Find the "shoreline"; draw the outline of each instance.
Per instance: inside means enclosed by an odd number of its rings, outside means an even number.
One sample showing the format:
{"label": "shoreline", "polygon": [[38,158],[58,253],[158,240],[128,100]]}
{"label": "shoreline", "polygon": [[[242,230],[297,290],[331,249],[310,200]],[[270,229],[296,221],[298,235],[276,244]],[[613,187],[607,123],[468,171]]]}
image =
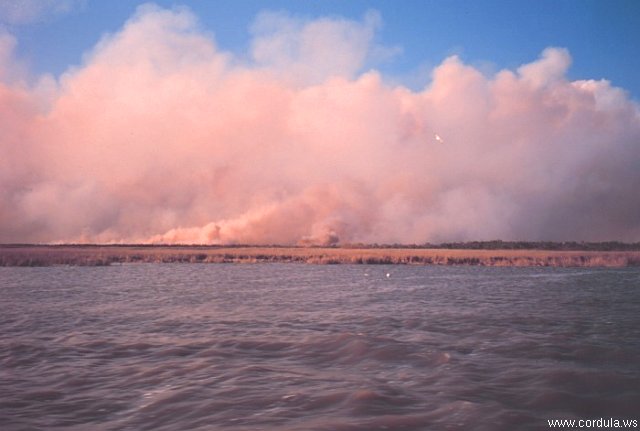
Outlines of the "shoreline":
{"label": "shoreline", "polygon": [[600,251],[517,249],[490,250],[480,249],[407,248],[369,247],[365,248],[261,246],[186,246],[162,245],[158,246],[140,245],[0,245],[0,266],[44,266],[61,265],[84,266],[102,266],[127,263],[268,263],[343,264],[385,264],[499,266],[526,267],[542,266],[551,267],[621,267],[640,266],[640,251]]}

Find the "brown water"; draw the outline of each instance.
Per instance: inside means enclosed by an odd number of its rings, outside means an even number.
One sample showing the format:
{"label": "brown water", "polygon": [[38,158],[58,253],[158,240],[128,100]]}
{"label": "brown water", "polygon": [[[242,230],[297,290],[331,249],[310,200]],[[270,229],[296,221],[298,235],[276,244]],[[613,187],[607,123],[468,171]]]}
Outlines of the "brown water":
{"label": "brown water", "polygon": [[107,267],[0,268],[0,430],[491,430],[548,429],[547,418],[636,418],[640,417],[640,270],[553,269],[269,264],[235,265],[143,264]]}

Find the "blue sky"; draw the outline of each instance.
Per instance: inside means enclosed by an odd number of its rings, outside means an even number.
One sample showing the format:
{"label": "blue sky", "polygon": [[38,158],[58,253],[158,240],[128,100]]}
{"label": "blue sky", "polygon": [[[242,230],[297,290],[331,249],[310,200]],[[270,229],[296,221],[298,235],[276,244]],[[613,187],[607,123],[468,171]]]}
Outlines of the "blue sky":
{"label": "blue sky", "polygon": [[[530,1],[426,1],[298,0],[182,1],[159,0],[154,3],[164,7],[187,5],[199,18],[204,29],[212,33],[221,49],[241,54],[247,50],[250,38],[248,29],[260,11],[285,11],[304,18],[327,16],[360,20],[369,9],[379,11],[383,23],[376,35],[378,44],[402,49],[393,59],[374,66],[385,74],[413,87],[427,83],[430,69],[451,54],[457,54],[464,60],[489,74],[503,68],[514,69],[535,59],[546,46],[566,47],[574,59],[567,76],[572,79],[607,79],[628,91],[633,99],[640,100],[640,28],[637,24],[640,17],[640,2],[632,0]],[[0,26],[18,39],[17,57],[26,63],[32,72],[60,74],[70,66],[81,63],[83,53],[91,49],[104,33],[117,31],[142,2],[133,0],[101,1],[96,0],[51,2],[34,0],[25,2],[38,5],[32,13],[15,18],[7,12],[15,0],[0,0]]]}

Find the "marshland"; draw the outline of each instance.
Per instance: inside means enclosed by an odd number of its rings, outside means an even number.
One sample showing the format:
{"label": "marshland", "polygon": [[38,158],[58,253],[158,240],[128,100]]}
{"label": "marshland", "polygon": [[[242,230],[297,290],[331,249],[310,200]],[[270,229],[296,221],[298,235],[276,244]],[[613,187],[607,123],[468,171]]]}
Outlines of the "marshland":
{"label": "marshland", "polygon": [[525,244],[532,248],[519,248],[517,243],[465,243],[437,245],[426,248],[414,246],[370,246],[364,245],[337,247],[254,246],[134,245],[0,245],[0,266],[35,266],[68,265],[95,266],[135,263],[250,263],[267,262],[321,264],[383,264],[438,265],[506,266],[529,267],[535,266],[552,267],[624,267],[640,265],[640,251],[636,245],[617,243],[588,244],[538,243]]}

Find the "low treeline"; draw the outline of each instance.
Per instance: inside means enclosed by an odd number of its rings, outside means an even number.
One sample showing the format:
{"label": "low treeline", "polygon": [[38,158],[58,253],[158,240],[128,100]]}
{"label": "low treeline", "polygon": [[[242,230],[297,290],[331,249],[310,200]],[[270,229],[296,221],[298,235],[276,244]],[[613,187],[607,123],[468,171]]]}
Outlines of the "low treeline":
{"label": "low treeline", "polygon": [[544,241],[512,241],[493,240],[489,241],[480,241],[458,242],[414,244],[363,244],[359,243],[342,245],[341,247],[348,248],[369,248],[432,249],[446,249],[451,250],[455,249],[466,250],[537,250],[560,251],[640,251],[640,242],[632,243],[628,243],[616,241],[596,242],[586,242],[568,241],[564,242]]}
{"label": "low treeline", "polygon": [[158,247],[176,249],[237,249],[252,248],[285,249],[297,248],[306,249],[412,249],[477,250],[536,250],[559,251],[640,251],[640,242],[633,243],[616,241],[590,242],[566,241],[562,242],[552,241],[513,241],[491,240],[489,241],[478,241],[410,244],[346,243],[335,245],[289,245],[275,244],[263,245],[241,244],[214,244],[210,245],[194,244],[77,244],[70,243],[58,244],[0,244],[0,247],[9,248],[41,247],[46,248],[79,248],[83,249],[110,248],[130,248],[153,249]]}

